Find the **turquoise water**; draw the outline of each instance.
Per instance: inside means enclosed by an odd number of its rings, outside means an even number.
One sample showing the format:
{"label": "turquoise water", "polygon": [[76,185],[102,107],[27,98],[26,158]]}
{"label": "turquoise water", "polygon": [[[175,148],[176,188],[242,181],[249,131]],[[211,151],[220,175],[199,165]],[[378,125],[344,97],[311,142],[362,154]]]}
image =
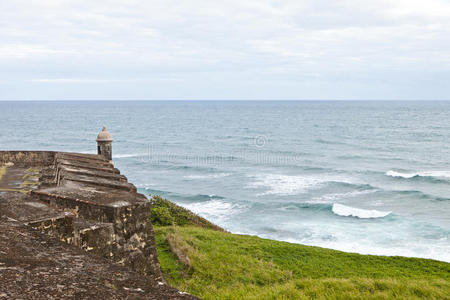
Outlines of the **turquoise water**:
{"label": "turquoise water", "polygon": [[96,152],[95,137],[105,124],[114,137],[113,154],[116,166],[145,194],[160,194],[235,233],[251,234],[274,239],[361,253],[426,257],[450,262],[450,102],[210,102],[0,102],[0,149],[56,150],[92,153]]}

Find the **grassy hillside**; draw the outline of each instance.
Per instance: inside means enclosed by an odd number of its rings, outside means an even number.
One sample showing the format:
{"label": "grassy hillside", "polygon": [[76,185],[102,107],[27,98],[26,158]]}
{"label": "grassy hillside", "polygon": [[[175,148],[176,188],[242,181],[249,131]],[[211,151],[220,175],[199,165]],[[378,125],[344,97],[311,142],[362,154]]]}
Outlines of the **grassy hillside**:
{"label": "grassy hillside", "polygon": [[[182,225],[159,226],[155,221],[155,230],[158,253],[162,269],[170,284],[205,299],[385,299],[399,298],[404,299],[450,299],[450,264],[431,260],[411,258],[361,255],[320,248],[263,239],[253,236],[237,235],[203,226],[198,220],[193,223],[187,222]],[[172,221],[177,219],[177,214],[171,214]]]}

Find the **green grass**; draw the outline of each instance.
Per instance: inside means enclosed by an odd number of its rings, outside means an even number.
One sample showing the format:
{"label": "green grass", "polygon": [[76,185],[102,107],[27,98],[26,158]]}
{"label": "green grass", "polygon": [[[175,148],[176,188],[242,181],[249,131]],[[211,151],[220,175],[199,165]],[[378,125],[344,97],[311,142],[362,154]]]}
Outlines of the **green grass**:
{"label": "green grass", "polygon": [[[450,264],[432,260],[414,258],[362,255],[259,238],[253,236],[237,235],[187,222],[186,226],[154,226],[155,238],[161,267],[166,278],[171,285],[205,299],[395,299],[450,299]],[[171,215],[176,220],[178,215]]]}

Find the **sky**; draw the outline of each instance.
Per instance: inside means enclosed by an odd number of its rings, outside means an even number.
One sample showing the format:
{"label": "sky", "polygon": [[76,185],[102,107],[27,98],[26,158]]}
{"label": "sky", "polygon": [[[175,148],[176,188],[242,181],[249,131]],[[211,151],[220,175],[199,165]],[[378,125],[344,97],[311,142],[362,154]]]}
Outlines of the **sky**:
{"label": "sky", "polygon": [[118,99],[153,100],[177,99],[220,100],[230,99],[255,100],[297,99],[302,100],[328,99],[371,100],[450,100],[450,0],[337,0],[333,1],[315,0],[221,0],[38,0],[0,0],[0,100],[114,100]]}

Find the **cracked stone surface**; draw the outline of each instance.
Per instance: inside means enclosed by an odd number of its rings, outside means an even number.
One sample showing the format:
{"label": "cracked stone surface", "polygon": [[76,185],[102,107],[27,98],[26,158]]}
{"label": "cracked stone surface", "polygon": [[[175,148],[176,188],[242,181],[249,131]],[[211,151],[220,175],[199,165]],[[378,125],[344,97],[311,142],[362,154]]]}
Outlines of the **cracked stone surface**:
{"label": "cracked stone surface", "polygon": [[67,244],[50,237],[16,221],[2,217],[0,223],[0,298],[29,299],[59,299],[63,298],[86,299],[126,299],[197,299],[172,288],[155,280],[148,276],[143,276],[123,267],[85,252],[75,246]]}

